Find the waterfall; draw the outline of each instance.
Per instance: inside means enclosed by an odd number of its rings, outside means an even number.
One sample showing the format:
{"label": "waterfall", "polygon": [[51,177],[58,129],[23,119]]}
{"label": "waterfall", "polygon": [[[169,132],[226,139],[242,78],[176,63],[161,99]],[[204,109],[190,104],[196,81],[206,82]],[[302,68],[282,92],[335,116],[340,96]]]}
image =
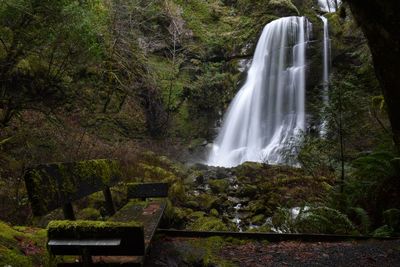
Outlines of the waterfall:
{"label": "waterfall", "polygon": [[[329,79],[330,57],[330,45],[329,28],[328,19],[323,16],[319,16],[321,19],[323,23],[324,30],[323,41],[323,70],[322,74],[323,90],[322,94],[323,102],[324,106],[327,106],[329,102]],[[325,137],[326,133],[327,123],[325,119],[321,124],[320,131],[320,135]]]}
{"label": "waterfall", "polygon": [[321,10],[325,12],[336,12],[336,4],[338,8],[339,7],[341,3],[341,0],[318,0],[318,4],[319,4]]}
{"label": "waterfall", "polygon": [[215,141],[208,159],[208,165],[230,167],[235,166],[247,161],[275,163],[283,163],[281,152],[287,142],[305,129],[305,94],[306,46],[311,34],[311,25],[305,17],[286,17],[274,21],[266,25],[258,42],[252,62],[248,72],[246,81],[231,103],[226,114],[220,131]]}

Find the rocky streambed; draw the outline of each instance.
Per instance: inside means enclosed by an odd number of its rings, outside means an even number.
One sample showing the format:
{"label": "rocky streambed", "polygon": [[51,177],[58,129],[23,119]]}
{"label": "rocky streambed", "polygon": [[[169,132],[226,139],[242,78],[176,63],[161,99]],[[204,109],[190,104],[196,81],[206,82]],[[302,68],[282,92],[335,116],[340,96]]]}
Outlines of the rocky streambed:
{"label": "rocky streambed", "polygon": [[[337,226],[340,213],[324,206],[328,196],[332,191],[335,180],[332,175],[309,176],[303,169],[286,166],[271,165],[260,163],[247,162],[235,168],[212,167],[200,164],[196,164],[189,166],[175,162],[163,156],[158,156],[148,151],[142,155],[132,170],[139,181],[167,181],[171,184],[169,195],[170,202],[165,214],[162,227],[180,229],[226,231],[268,231],[285,232],[308,231],[317,232],[322,231],[329,232],[333,226],[313,226],[322,229],[304,229],[306,219],[313,219],[311,212],[322,215]],[[344,222],[340,221],[344,228],[342,232],[347,232],[352,228],[349,222],[344,218]]]}

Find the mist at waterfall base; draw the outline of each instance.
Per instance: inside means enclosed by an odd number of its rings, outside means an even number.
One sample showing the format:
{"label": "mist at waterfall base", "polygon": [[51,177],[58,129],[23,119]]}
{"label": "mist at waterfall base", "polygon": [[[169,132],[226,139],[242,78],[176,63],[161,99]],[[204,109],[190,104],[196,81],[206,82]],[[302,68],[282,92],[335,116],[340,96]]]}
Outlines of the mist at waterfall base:
{"label": "mist at waterfall base", "polygon": [[267,162],[271,164],[285,163],[282,151],[291,139],[295,138],[298,134],[305,130],[305,121],[306,49],[311,33],[311,25],[305,17],[285,17],[271,22],[265,26],[257,45],[251,66],[248,71],[246,82],[232,101],[224,118],[223,124],[210,153],[207,164],[214,166],[233,167],[247,161],[262,162]]}

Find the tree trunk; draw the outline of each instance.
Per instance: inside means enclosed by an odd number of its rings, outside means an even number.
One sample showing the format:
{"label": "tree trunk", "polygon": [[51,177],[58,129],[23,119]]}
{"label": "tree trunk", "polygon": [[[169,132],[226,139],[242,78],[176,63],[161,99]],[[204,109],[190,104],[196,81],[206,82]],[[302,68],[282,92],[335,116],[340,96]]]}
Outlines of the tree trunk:
{"label": "tree trunk", "polygon": [[368,41],[369,46],[371,50],[376,74],[382,88],[386,103],[393,134],[393,138],[397,149],[400,153],[400,14],[400,0],[347,0],[351,10],[357,22],[361,27]]}

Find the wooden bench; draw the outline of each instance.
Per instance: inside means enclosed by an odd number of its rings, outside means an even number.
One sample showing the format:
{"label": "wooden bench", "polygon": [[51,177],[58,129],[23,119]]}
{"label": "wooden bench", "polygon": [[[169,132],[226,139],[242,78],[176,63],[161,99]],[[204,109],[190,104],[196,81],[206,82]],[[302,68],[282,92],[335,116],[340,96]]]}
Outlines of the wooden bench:
{"label": "wooden bench", "polygon": [[[163,214],[166,204],[165,199],[147,201],[146,198],[155,197],[165,198],[168,194],[168,185],[164,183],[142,184],[127,184],[127,194],[129,202],[116,213],[113,202],[110,187],[114,185],[120,180],[121,176],[119,165],[116,161],[102,159],[68,163],[57,163],[40,165],[27,170],[25,174],[25,181],[29,198],[34,216],[42,216],[58,208],[62,208],[66,221],[51,221],[48,226],[48,250],[54,255],[82,255],[82,262],[74,265],[107,264],[116,263],[120,266],[122,262],[129,266],[137,266],[137,263],[142,264],[148,248]],[[75,221],[75,217],[72,202],[99,191],[103,191],[105,202],[105,208],[110,216],[109,221]],[[132,258],[120,256],[137,256]],[[139,201],[132,198],[139,198]]]}

